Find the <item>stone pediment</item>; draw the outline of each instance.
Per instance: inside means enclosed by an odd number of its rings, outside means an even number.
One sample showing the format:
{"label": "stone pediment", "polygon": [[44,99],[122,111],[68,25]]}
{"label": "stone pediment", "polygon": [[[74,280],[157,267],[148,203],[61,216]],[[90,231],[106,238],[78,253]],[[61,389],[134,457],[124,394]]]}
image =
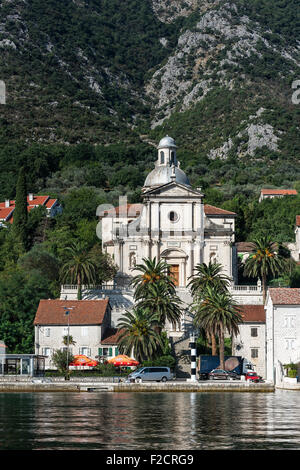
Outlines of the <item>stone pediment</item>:
{"label": "stone pediment", "polygon": [[149,190],[144,193],[143,196],[148,198],[167,197],[176,197],[195,198],[200,199],[205,196],[198,190],[195,190],[191,188],[176,182],[171,182],[164,185],[158,187],[154,189]]}

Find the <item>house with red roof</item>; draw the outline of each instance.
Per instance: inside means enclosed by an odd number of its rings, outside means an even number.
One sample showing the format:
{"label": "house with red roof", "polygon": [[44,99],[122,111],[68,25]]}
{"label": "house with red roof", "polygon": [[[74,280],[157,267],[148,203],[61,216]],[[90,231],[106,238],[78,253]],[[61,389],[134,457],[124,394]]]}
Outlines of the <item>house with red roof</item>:
{"label": "house with red roof", "polygon": [[267,295],[265,308],[266,312],[266,355],[267,359],[266,368],[266,378],[279,384],[282,380],[283,366],[292,363],[296,364],[300,362],[300,288],[269,288]]}
{"label": "house with red roof", "polygon": [[[29,213],[32,210],[37,207],[44,206],[46,209],[48,217],[53,217],[61,212],[62,208],[57,199],[51,198],[47,195],[43,196],[36,196],[31,193],[27,197],[27,209]],[[13,222],[13,214],[15,207],[15,200],[10,200],[8,199],[3,202],[0,202],[0,227]]]}
{"label": "house with red roof", "polygon": [[261,189],[260,197],[259,198],[259,202],[260,202],[265,199],[269,199],[278,198],[286,196],[295,196],[298,194],[297,190],[293,189]]}
{"label": "house with red roof", "polygon": [[47,369],[55,368],[52,359],[53,351],[66,349],[67,347],[63,342],[63,338],[69,334],[72,338],[74,344],[70,344],[69,350],[74,355],[82,354],[96,360],[112,357],[118,354],[117,344],[118,334],[117,329],[111,328],[111,305],[108,297],[95,300],[76,300],[44,299],[40,301],[34,320],[35,340],[35,350],[36,354],[46,356],[45,367]]}
{"label": "house with red roof", "polygon": [[239,332],[237,336],[233,338],[232,350],[234,355],[244,357],[253,365],[256,372],[263,377],[266,377],[266,365],[265,356],[266,352],[265,345],[266,316],[264,306],[262,305],[239,305],[239,310],[242,316],[243,321],[239,325]]}

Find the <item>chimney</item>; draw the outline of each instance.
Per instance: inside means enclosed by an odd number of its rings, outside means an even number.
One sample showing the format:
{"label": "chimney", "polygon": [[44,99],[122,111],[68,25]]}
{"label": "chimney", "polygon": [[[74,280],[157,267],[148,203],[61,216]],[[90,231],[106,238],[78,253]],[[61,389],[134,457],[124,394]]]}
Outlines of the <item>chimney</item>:
{"label": "chimney", "polygon": [[29,193],[29,201],[33,201],[34,198],[33,193]]}
{"label": "chimney", "polygon": [[10,201],[11,200],[7,199],[5,201],[5,208],[11,207],[10,206]]}

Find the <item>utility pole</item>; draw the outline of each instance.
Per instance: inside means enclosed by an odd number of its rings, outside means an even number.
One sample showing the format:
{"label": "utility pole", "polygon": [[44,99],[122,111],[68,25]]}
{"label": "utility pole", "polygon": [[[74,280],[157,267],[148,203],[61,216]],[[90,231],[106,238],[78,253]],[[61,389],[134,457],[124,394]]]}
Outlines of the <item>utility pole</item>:
{"label": "utility pole", "polygon": [[67,372],[66,376],[66,380],[69,380],[69,349],[70,325],[69,319],[70,311],[68,310],[71,310],[75,308],[74,306],[72,307],[65,307],[64,305],[65,315],[66,315],[68,320],[67,333],[67,351],[66,368]]}
{"label": "utility pole", "polygon": [[196,347],[196,341],[194,332],[193,331],[190,337],[191,358],[191,381],[194,382],[197,380],[196,375],[196,358],[197,354]]}

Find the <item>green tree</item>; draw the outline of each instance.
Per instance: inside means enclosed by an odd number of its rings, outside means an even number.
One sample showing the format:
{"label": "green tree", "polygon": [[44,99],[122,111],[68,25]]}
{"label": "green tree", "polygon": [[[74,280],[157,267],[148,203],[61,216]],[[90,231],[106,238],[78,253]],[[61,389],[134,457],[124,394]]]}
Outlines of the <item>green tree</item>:
{"label": "green tree", "polygon": [[53,352],[52,359],[53,363],[58,370],[61,374],[68,378],[69,374],[69,364],[73,362],[74,360],[74,356],[68,351],[64,349],[65,350],[56,350]]}
{"label": "green tree", "polygon": [[136,304],[137,308],[141,308],[147,312],[149,316],[156,320],[158,333],[160,334],[167,321],[171,323],[174,328],[180,320],[181,314],[181,306],[182,302],[175,292],[170,292],[167,285],[163,283],[154,283],[148,286],[147,295]]}
{"label": "green tree", "polygon": [[169,267],[167,263],[163,260],[157,262],[155,256],[153,259],[149,258],[143,258],[143,263],[135,266],[135,270],[141,272],[133,278],[131,282],[131,286],[135,289],[134,296],[136,301],[147,298],[151,286],[160,284],[165,286],[167,290],[171,293],[176,293],[175,286],[169,273]]}
{"label": "green tree", "polygon": [[8,348],[9,353],[34,353],[34,328],[33,324],[40,299],[47,298],[53,298],[53,294],[49,285],[49,280],[41,274],[41,272],[34,271],[26,273],[20,269],[16,269],[13,271],[7,271],[1,275],[0,280],[0,338],[4,341]]}
{"label": "green tree", "polygon": [[141,363],[146,360],[153,359],[163,351],[164,347],[163,341],[161,337],[157,332],[155,328],[156,324],[157,324],[156,319],[152,318],[145,310],[138,308],[134,308],[131,312],[127,311],[125,313],[119,320],[118,327],[121,332],[118,341],[118,345],[120,352],[129,355],[133,354],[137,361]]}
{"label": "green tree", "polygon": [[27,201],[27,189],[25,168],[23,166],[19,172],[16,189],[16,193],[15,208],[13,215],[13,230],[16,237],[25,249],[28,245],[28,229],[27,224],[28,220]]}
{"label": "green tree", "polygon": [[289,259],[278,253],[278,244],[272,241],[272,237],[265,235],[250,242],[252,249],[252,253],[246,261],[244,269],[244,275],[252,277],[260,277],[262,282],[263,294],[263,301],[265,304],[267,285],[267,279],[270,275],[274,276],[288,272],[290,269],[291,264]]}
{"label": "green tree", "polygon": [[195,272],[189,279],[188,287],[190,288],[193,296],[203,296],[208,286],[209,287],[214,288],[221,291],[226,291],[228,286],[229,286],[230,280],[229,276],[222,274],[222,265],[218,263],[214,263],[210,261],[209,264],[204,263],[198,264],[195,268]]}
{"label": "green tree", "polygon": [[175,285],[169,273],[169,266],[165,261],[161,260],[157,262],[155,257],[152,259],[143,258],[143,264],[137,265],[135,269],[141,273],[132,279],[131,284],[135,289],[134,298],[137,303],[137,307],[146,310],[151,317],[156,318],[158,334],[160,333],[167,320],[171,322],[174,327],[180,319],[181,313],[180,307],[182,303],[180,299],[177,295]]}
{"label": "green tree", "polygon": [[65,248],[65,253],[67,260],[62,266],[60,272],[62,282],[68,282],[77,283],[78,291],[77,295],[79,301],[82,295],[82,283],[92,284],[96,284],[96,265],[95,260],[92,254],[79,242],[73,242],[70,247]]}
{"label": "green tree", "polygon": [[204,300],[195,309],[194,324],[198,327],[210,331],[219,338],[220,369],[224,369],[225,360],[224,359],[224,338],[226,330],[231,335],[237,335],[239,328],[238,324],[242,322],[242,317],[236,303],[228,292],[221,292],[208,286]]}
{"label": "green tree", "polygon": [[[200,304],[206,296],[207,288],[215,289],[220,292],[226,292],[231,279],[226,275],[222,273],[222,265],[218,263],[212,263],[210,260],[209,264],[204,263],[198,264],[195,268],[195,274],[191,276],[188,285],[191,291],[193,297],[192,310],[197,310]],[[211,344],[212,351],[212,355],[217,355],[217,345],[215,336],[212,330],[206,329],[205,334],[207,335],[208,343]]]}

